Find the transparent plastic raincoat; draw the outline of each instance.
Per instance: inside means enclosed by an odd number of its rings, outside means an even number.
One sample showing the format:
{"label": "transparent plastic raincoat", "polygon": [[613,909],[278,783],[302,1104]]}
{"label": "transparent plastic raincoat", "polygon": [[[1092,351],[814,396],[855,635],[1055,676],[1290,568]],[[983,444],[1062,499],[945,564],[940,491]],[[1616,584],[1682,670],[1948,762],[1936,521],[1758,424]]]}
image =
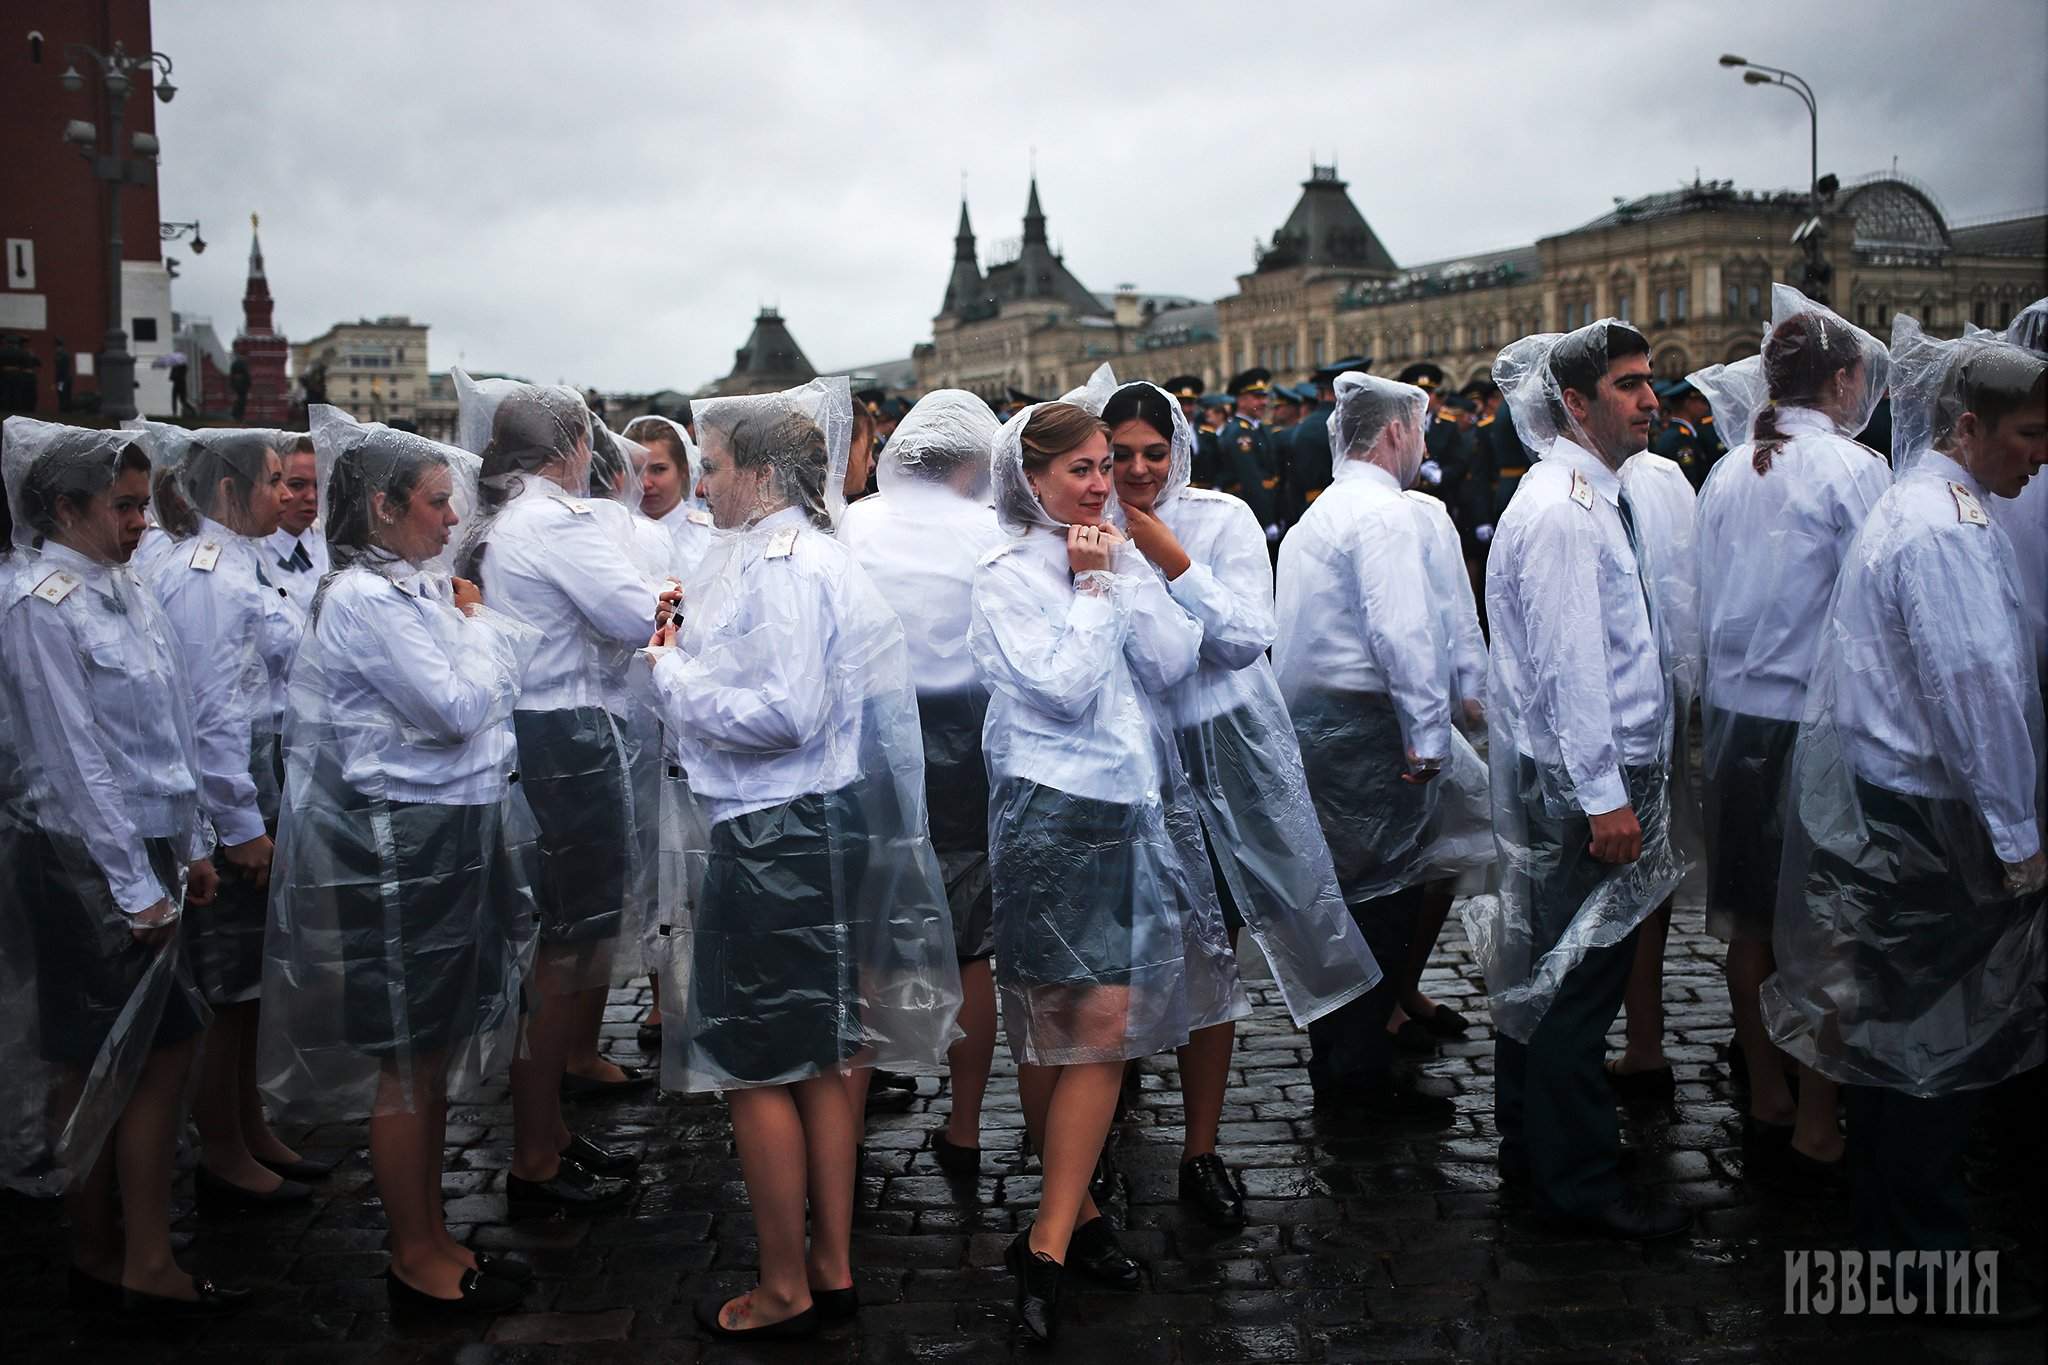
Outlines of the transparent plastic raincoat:
{"label": "transparent plastic raincoat", "polygon": [[[281,690],[304,628],[304,611],[268,576],[264,540],[276,527],[282,489],[281,434],[272,431],[223,429],[188,432],[147,422],[139,436],[152,455],[159,490],[167,485],[189,510],[191,531],[151,558],[147,578],[170,620],[193,695],[192,715],[198,746],[202,806],[223,848],[275,834],[283,767],[278,724]],[[196,976],[211,1004],[253,1002],[261,986],[265,889],[221,859],[221,889],[213,905],[194,908],[186,934]]]}
{"label": "transparent plastic raincoat", "polygon": [[651,679],[703,818],[703,843],[687,851],[697,896],[662,908],[663,1087],[696,1092],[784,1084],[858,1064],[921,1072],[943,1067],[961,997],[951,918],[926,823],[923,749],[902,624],[856,560],[829,534],[844,505],[842,486],[852,426],[851,399],[843,376],[766,396],[707,400],[696,408],[712,508],[725,533],[687,581],[672,644],[650,648]]}
{"label": "transparent plastic raincoat", "polygon": [[598,987],[638,967],[632,952],[649,917],[652,880],[646,873],[640,823],[656,816],[635,800],[627,722],[612,709],[623,705],[616,678],[624,652],[639,647],[652,635],[663,585],[636,564],[630,517],[623,508],[589,496],[593,458],[591,417],[575,391],[496,380],[474,381],[457,369],[460,445],[481,456],[479,514],[463,527],[456,571],[477,582],[494,609],[540,631],[542,643],[529,659],[512,722],[518,745],[519,792],[539,830],[535,890],[541,917],[534,986],[553,995]]}
{"label": "transparent plastic raincoat", "polygon": [[1413,386],[1346,371],[1336,381],[1336,406],[1329,420],[1333,480],[1281,545],[1274,670],[1292,718],[1308,780],[1345,900],[1355,908],[1413,885],[1487,866],[1494,858],[1487,818],[1485,765],[1454,723],[1453,692],[1458,668],[1450,607],[1431,568],[1436,515],[1402,494],[1423,463],[1427,393]]}
{"label": "transparent plastic raincoat", "polygon": [[2017,491],[1984,429],[2001,406],[2007,421],[2041,418],[2047,360],[1992,336],[1937,342],[1901,314],[1891,344],[1894,429],[1911,433],[1899,477],[1871,511],[1851,546],[1825,621],[1791,771],[1791,809],[1773,943],[1778,970],[1762,987],[1764,1019],[1776,1045],[1836,1081],[1895,1089],[1922,1099],[1985,1087],[2044,1061],[2043,963],[2048,957],[2048,899],[2043,872],[2043,721],[2039,683],[2023,619],[2011,543],[1984,509],[1997,490]]}
{"label": "transparent plastic raincoat", "polygon": [[878,456],[878,494],[848,505],[836,534],[903,622],[923,739],[927,814],[951,909],[956,950],[962,961],[988,958],[994,950],[988,847],[988,778],[981,740],[989,700],[967,649],[974,563],[1005,540],[989,504],[989,454],[1000,425],[984,400],[958,389],[926,393],[904,418]]}
{"label": "transparent plastic raincoat", "polygon": [[[1986,508],[2012,541],[2021,589],[2036,644],[2037,664],[2044,679],[2048,681],[2048,476],[2038,475],[2030,479],[2017,499],[1993,498]],[[2048,297],[2023,308],[2005,332],[2005,339],[2037,354],[2048,356]]]}
{"label": "transparent plastic raincoat", "polygon": [[[1006,1035],[1019,1062],[1049,1065],[1136,1058],[1181,1045],[1191,1032],[1249,1012],[1210,873],[1199,805],[1180,768],[1164,697],[1198,668],[1202,628],[1173,601],[1135,546],[1119,546],[1111,570],[1071,575],[1065,527],[1047,515],[1024,469],[1023,434],[1039,404],[1005,422],[994,446],[992,469],[997,518],[1010,537],[976,565],[969,646],[992,701],[983,739],[990,779],[989,836],[995,891],[996,967]],[[1111,492],[1105,520],[1120,516]]]}
{"label": "transparent plastic raincoat", "polygon": [[1346,907],[1307,785],[1292,722],[1265,654],[1276,636],[1271,561],[1263,531],[1245,503],[1230,495],[1189,487],[1195,438],[1177,402],[1153,384],[1135,384],[1132,395],[1170,421],[1168,474],[1150,509],[1171,530],[1192,563],[1166,585],[1168,595],[1203,628],[1197,669],[1164,697],[1180,761],[1199,810],[1224,908],[1235,910],[1264,953],[1296,1024],[1304,1026],[1370,990],[1382,973]]}
{"label": "transparent plastic raincoat", "polygon": [[674,541],[668,572],[677,578],[686,577],[709,550],[716,536],[711,512],[697,492],[701,480],[702,464],[700,452],[686,428],[672,419],[654,414],[634,419],[624,428],[628,438],[645,447],[658,450],[662,457],[678,464],[683,482],[683,495],[676,505],[656,519]]}
{"label": "transparent plastic raincoat", "polygon": [[[1697,525],[1703,682],[1703,787],[1709,875],[1708,928],[1723,939],[1769,940],[1783,843],[1785,776],[1820,642],[1814,623],[1825,609],[1851,542],[1892,477],[1884,458],[1855,441],[1885,390],[1891,362],[1880,341],[1784,285],[1773,289],[1773,321],[1756,374],[1767,404],[1756,409],[1749,438],[1717,463],[1700,492]],[[1722,381],[1740,393],[1740,381]]]}
{"label": "transparent plastic raincoat", "polygon": [[1763,360],[1760,354],[1735,362],[1715,364],[1689,374],[1686,381],[1709,400],[1716,429],[1728,452],[1748,443],[1757,414],[1771,401],[1763,373]]}
{"label": "transparent plastic raincoat", "polygon": [[[1462,914],[1489,989],[1496,1028],[1526,1043],[1569,972],[1589,951],[1621,942],[1677,887],[1686,869],[1671,845],[1667,772],[1674,710],[1654,619],[1653,588],[1637,562],[1641,532],[1617,468],[1644,436],[1589,427],[1573,416],[1562,395],[1567,382],[1589,390],[1608,372],[1610,329],[1628,325],[1605,318],[1575,332],[1526,337],[1503,349],[1492,370],[1533,463],[1500,522],[1490,551],[1487,586],[1490,645],[1488,714],[1495,839],[1502,863],[1500,895],[1467,901]],[[1627,806],[1641,825],[1641,855],[1625,866],[1595,861],[1587,848],[1587,820]]]}
{"label": "transparent plastic raincoat", "polygon": [[[0,1021],[0,1067],[0,1185],[35,1195],[57,1194],[91,1171],[153,1051],[193,1040],[208,1016],[186,962],[183,918],[188,868],[208,853],[187,687],[171,628],[153,595],[132,572],[115,499],[146,495],[148,465],[130,432],[88,431],[9,416],[0,443],[15,552],[0,559]],[[146,944],[133,931],[161,925],[162,941]]]}
{"label": "transparent plastic raincoat", "polygon": [[524,849],[507,832],[515,747],[510,718],[540,632],[486,607],[457,608],[450,579],[449,524],[474,511],[478,459],[465,452],[316,405],[312,412],[323,525],[333,559],[292,672],[286,728],[287,778],[266,944],[258,1080],[277,1113],[308,1121],[413,1111],[442,1088],[460,1094],[507,1065],[515,1048],[521,986],[536,920]]}

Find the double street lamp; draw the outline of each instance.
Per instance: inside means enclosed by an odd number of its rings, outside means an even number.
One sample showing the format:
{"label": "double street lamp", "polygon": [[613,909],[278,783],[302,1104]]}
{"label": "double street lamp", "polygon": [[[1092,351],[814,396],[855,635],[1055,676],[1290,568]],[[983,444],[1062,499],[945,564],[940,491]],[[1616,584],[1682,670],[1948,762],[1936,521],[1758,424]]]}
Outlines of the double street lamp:
{"label": "double street lamp", "polygon": [[118,41],[109,55],[83,43],[66,43],[67,67],[58,79],[65,90],[75,94],[85,90],[86,78],[77,67],[81,58],[105,91],[109,126],[106,152],[101,153],[99,130],[91,120],[70,119],[62,135],[91,166],[94,177],[108,185],[107,275],[108,327],[97,360],[102,415],[118,420],[137,416],[134,397],[134,357],[129,353],[122,298],[123,231],[120,208],[121,190],[126,185],[146,186],[152,181],[160,147],[154,135],[138,130],[123,142],[125,102],[139,80],[146,83],[154,76],[154,94],[167,105],[177,92],[170,80],[172,61],[164,54],[129,55]]}
{"label": "double street lamp", "polygon": [[1835,187],[1834,176],[1823,180],[1818,171],[1817,148],[1817,102],[1811,86],[1801,77],[1787,70],[1753,62],[1735,54],[1724,54],[1719,59],[1720,66],[1743,70],[1744,83],[1752,85],[1776,85],[1791,91],[1802,100],[1809,112],[1810,140],[1809,218],[1794,235],[1793,242],[1802,248],[1805,258],[1805,276],[1802,282],[1802,291],[1817,302],[1828,303],[1832,269],[1826,262],[1823,248],[1825,225],[1822,214],[1824,192],[1831,196]]}

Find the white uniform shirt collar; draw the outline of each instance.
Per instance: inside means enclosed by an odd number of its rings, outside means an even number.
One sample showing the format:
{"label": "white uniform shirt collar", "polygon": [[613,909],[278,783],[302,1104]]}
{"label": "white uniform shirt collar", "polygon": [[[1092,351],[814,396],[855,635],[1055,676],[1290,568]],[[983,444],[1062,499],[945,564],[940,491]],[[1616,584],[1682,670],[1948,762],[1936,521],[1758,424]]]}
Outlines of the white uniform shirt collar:
{"label": "white uniform shirt collar", "polygon": [[790,506],[762,518],[751,529],[780,529],[786,527],[804,528],[812,524],[807,514],[800,507]]}
{"label": "white uniform shirt collar", "polygon": [[1959,483],[1981,500],[1990,495],[1977,477],[1951,456],[1937,450],[1931,449],[1924,453],[1915,468],[1915,472],[1923,470],[1942,480]]}
{"label": "white uniform shirt collar", "polygon": [[1381,466],[1365,460],[1347,458],[1339,462],[1333,473],[1332,483],[1362,479],[1376,484],[1387,490],[1398,494],[1402,491],[1400,483],[1392,473]]}
{"label": "white uniform shirt collar", "polygon": [[114,566],[106,564],[54,540],[44,540],[38,555],[40,564],[69,572],[86,582],[95,582],[111,571]]}
{"label": "white uniform shirt collar", "polygon": [[1840,431],[1833,419],[1826,414],[1814,408],[1789,404],[1775,406],[1778,428],[1788,436],[1799,436],[1815,434],[1830,435],[1839,435]]}
{"label": "white uniform shirt collar", "polygon": [[1584,473],[1594,490],[1612,505],[1618,506],[1622,486],[1618,473],[1597,456],[1565,437],[1558,437],[1542,458],[1549,462]]}

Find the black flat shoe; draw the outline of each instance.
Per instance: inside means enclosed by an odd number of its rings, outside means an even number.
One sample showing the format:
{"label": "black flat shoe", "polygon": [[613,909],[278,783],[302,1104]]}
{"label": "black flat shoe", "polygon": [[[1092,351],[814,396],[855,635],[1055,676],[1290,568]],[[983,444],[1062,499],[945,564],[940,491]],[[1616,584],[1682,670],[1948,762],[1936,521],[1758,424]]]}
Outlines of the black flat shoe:
{"label": "black flat shoe", "polygon": [[617,1097],[646,1090],[654,1085],[655,1075],[646,1068],[616,1063],[622,1073],[622,1079],[615,1082],[603,1081],[566,1072],[563,1076],[560,1089],[561,1098],[571,1100],[591,1100]]}
{"label": "black flat shoe", "polygon": [[960,1178],[974,1178],[979,1176],[982,1152],[979,1147],[963,1147],[952,1143],[942,1129],[933,1132],[932,1149],[936,1162],[945,1175]]}
{"label": "black flat shoe", "polygon": [[339,1164],[338,1160],[321,1160],[302,1157],[296,1160],[287,1162],[272,1161],[258,1158],[259,1164],[286,1179],[304,1182],[321,1180],[330,1176]]}
{"label": "black flat shoe", "polygon": [[277,1188],[266,1193],[245,1189],[216,1175],[201,1165],[194,1173],[195,1208],[203,1216],[221,1216],[241,1213],[270,1211],[307,1202],[312,1196],[311,1187],[295,1180],[283,1179]]}
{"label": "black flat shoe", "polygon": [[1089,1183],[1090,1197],[1099,1205],[1106,1204],[1114,1198],[1120,1174],[1107,1147],[1101,1152]]}
{"label": "black flat shoe", "polygon": [[1243,1227],[1246,1222],[1243,1195],[1233,1180],[1229,1170],[1217,1155],[1210,1153],[1196,1157],[1180,1165],[1178,1195],[1179,1201],[1195,1210],[1206,1222],[1220,1229],[1231,1230]]}
{"label": "black flat shoe", "polygon": [[389,1298],[394,1309],[401,1312],[468,1313],[501,1313],[517,1305],[523,1292],[521,1284],[479,1270],[466,1271],[459,1280],[459,1298],[444,1299],[417,1289],[403,1281],[389,1268],[385,1275]]}
{"label": "black flat shoe", "polygon": [[1605,1075],[1617,1099],[1629,1108],[1646,1108],[1669,1107],[1675,1100],[1675,1074],[1669,1065],[1654,1069],[1626,1072],[1620,1070],[1617,1060],[1609,1060],[1604,1065]]}
{"label": "black flat shoe", "polygon": [[482,1274],[517,1285],[523,1285],[532,1281],[535,1275],[533,1267],[527,1262],[510,1257],[502,1257],[473,1252],[477,1270]]}
{"label": "black flat shoe", "polygon": [[866,1114],[890,1114],[907,1112],[914,1106],[917,1097],[914,1089],[908,1091],[897,1088],[889,1088],[871,1084],[865,1096],[864,1109]]}
{"label": "black flat shoe", "polygon": [[614,1148],[601,1146],[583,1135],[577,1133],[560,1153],[563,1160],[571,1161],[593,1175],[606,1176],[625,1176],[636,1172],[641,1163],[641,1155],[626,1148]]}
{"label": "black flat shoe", "polygon": [[74,1265],[67,1268],[67,1301],[72,1309],[82,1312],[102,1312],[119,1311],[123,1303],[124,1289],[119,1283],[100,1280],[84,1272]]}
{"label": "black flat shoe", "polygon": [[1461,1038],[1470,1028],[1470,1021],[1463,1014],[1439,1002],[1430,1016],[1418,1020],[1427,1030],[1441,1039]]}
{"label": "black flat shoe", "polygon": [[1057,1333],[1057,1313],[1063,1267],[1048,1255],[1030,1250],[1027,1231],[1018,1234],[1005,1249],[1005,1264],[1016,1279],[1015,1307],[1019,1326],[1038,1344],[1051,1345]]}
{"label": "black flat shoe", "polygon": [[1593,1214],[1581,1216],[1552,1215],[1549,1221],[1569,1231],[1607,1236],[1620,1240],[1655,1240],[1683,1233],[1691,1225],[1691,1215],[1683,1208],[1650,1197],[1638,1190],[1631,1190]]}
{"label": "black flat shoe", "polygon": [[1445,1125],[1454,1122],[1457,1116],[1456,1106],[1449,1098],[1420,1091],[1406,1085],[1383,1084],[1373,1088],[1363,1088],[1323,1102],[1319,1097],[1318,1106],[1322,1113],[1341,1126],[1369,1126],[1390,1123]]}
{"label": "black flat shoe", "polygon": [[714,1337],[729,1340],[796,1340],[815,1336],[820,1324],[820,1315],[816,1304],[786,1319],[752,1328],[728,1328],[719,1321],[721,1310],[734,1296],[715,1294],[698,1300],[694,1311],[699,1325]]}
{"label": "black flat shoe", "polygon": [[659,1023],[642,1022],[636,1029],[636,1042],[643,1055],[649,1055],[659,1050],[662,1044],[663,1026]]}
{"label": "black flat shoe", "polygon": [[1075,1230],[1070,1239],[1066,1266],[1101,1283],[1120,1290],[1135,1291],[1141,1286],[1141,1266],[1121,1247],[1107,1218],[1098,1216]]}
{"label": "black flat shoe", "polygon": [[207,1279],[194,1277],[194,1286],[197,1297],[191,1300],[150,1294],[126,1288],[122,1288],[120,1311],[128,1318],[153,1320],[216,1317],[242,1310],[250,1300],[250,1291],[243,1288],[224,1288]]}
{"label": "black flat shoe", "polygon": [[1440,1049],[1438,1036],[1418,1020],[1411,1018],[1403,1021],[1399,1028],[1390,1035],[1396,1050],[1412,1055],[1434,1055]]}
{"label": "black flat shoe", "polygon": [[859,1311],[859,1303],[855,1287],[850,1285],[844,1288],[829,1290],[812,1289],[811,1294],[814,1308],[820,1320],[825,1322],[842,1321],[854,1318]]}
{"label": "black flat shoe", "polygon": [[548,1216],[558,1213],[573,1215],[597,1213],[620,1206],[630,1199],[637,1187],[627,1180],[596,1175],[569,1161],[562,1161],[555,1177],[544,1181],[528,1181],[507,1173],[506,1190],[508,1213],[515,1218]]}
{"label": "black flat shoe", "polygon": [[916,1077],[876,1069],[871,1077],[870,1088],[894,1089],[915,1093],[918,1087]]}

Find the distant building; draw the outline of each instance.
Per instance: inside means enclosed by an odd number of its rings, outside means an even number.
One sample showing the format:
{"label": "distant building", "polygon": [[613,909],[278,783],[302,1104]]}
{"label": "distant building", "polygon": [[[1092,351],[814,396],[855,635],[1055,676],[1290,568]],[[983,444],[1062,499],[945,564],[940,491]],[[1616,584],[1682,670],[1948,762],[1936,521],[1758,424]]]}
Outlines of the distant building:
{"label": "distant building", "polygon": [[759,313],[747,341],[736,351],[733,370],[712,387],[717,395],[726,396],[769,393],[803,384],[817,377],[817,372],[806,357],[776,309],[764,307]]}
{"label": "distant building", "polygon": [[243,327],[233,344],[234,359],[230,363],[230,400],[228,411],[233,413],[234,370],[237,364],[245,368],[250,383],[240,420],[250,425],[283,426],[292,418],[292,400],[286,370],[290,347],[287,339],[275,331],[273,324],[274,304],[270,294],[258,235],[256,215],[251,214],[252,236],[243,306]]}
{"label": "distant building", "polygon": [[[420,423],[423,400],[432,409],[437,401],[430,394],[428,363],[428,325],[413,323],[408,316],[396,315],[336,324],[320,336],[291,347],[293,368],[303,391],[315,394],[324,388],[324,400],[361,419],[387,422],[397,419]],[[446,430],[452,434],[452,417]]]}

